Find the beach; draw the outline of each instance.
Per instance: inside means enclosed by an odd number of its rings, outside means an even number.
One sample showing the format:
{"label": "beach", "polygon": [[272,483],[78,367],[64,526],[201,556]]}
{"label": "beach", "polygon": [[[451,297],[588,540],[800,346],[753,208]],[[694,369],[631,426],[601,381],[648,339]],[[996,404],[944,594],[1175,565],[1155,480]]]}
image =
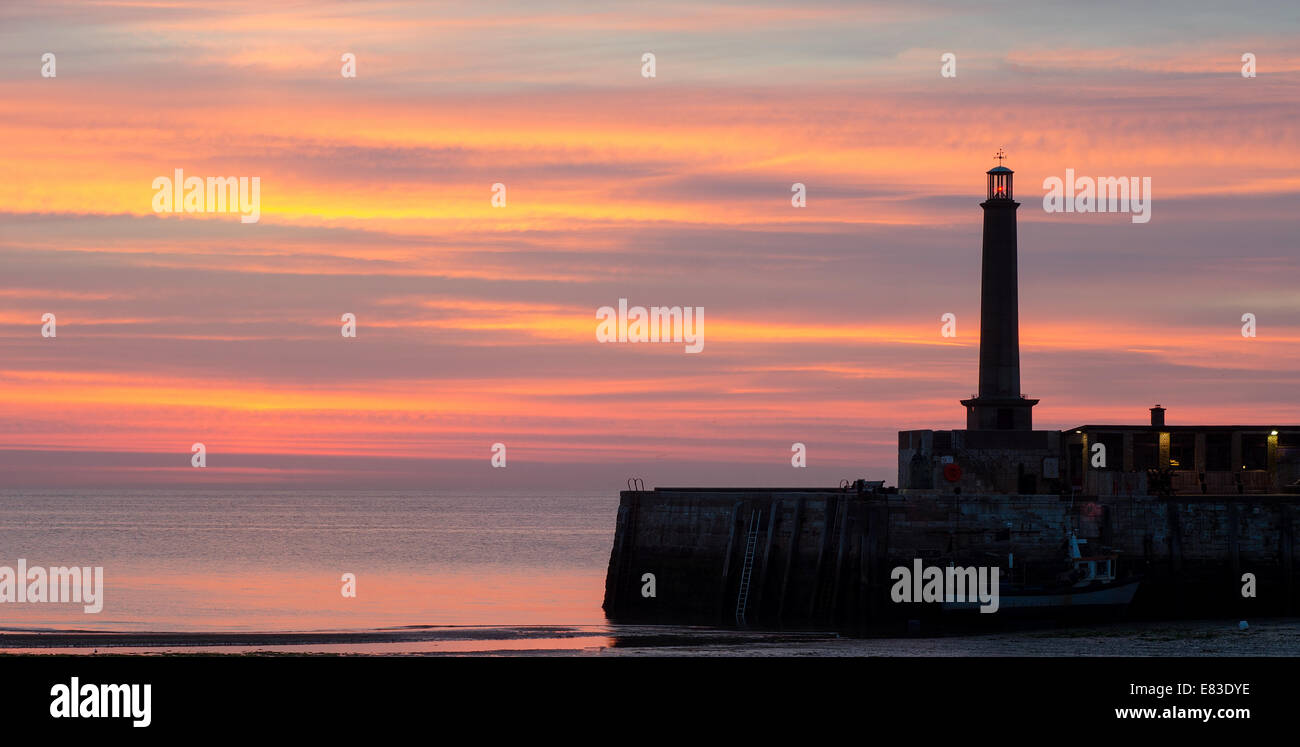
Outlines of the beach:
{"label": "beach", "polygon": [[895,637],[854,637],[818,631],[762,631],[688,626],[620,625],[570,626],[445,626],[373,631],[332,631],[289,633],[95,633],[80,631],[0,631],[0,655],[81,654],[116,655],[253,655],[650,656],[965,657],[1145,657],[1210,656],[1215,657],[1300,656],[1300,619],[1257,620],[1242,631],[1237,621],[1122,622],[1078,627],[1032,629],[998,633]]}

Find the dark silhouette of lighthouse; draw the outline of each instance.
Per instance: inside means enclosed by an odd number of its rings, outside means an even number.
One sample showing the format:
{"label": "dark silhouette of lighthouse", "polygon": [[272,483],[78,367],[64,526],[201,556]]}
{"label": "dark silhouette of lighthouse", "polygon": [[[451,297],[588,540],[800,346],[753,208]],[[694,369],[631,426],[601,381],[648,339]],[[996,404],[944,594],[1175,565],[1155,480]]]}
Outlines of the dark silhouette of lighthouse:
{"label": "dark silhouette of lighthouse", "polygon": [[961,401],[967,410],[967,430],[1032,430],[1031,408],[1039,401],[1025,398],[1021,395],[1019,354],[1016,213],[1019,204],[1012,199],[1012,170],[1000,164],[1006,156],[1000,149],[997,155],[999,165],[987,172],[987,199],[981,205],[984,211],[980,333],[979,384],[977,397]]}

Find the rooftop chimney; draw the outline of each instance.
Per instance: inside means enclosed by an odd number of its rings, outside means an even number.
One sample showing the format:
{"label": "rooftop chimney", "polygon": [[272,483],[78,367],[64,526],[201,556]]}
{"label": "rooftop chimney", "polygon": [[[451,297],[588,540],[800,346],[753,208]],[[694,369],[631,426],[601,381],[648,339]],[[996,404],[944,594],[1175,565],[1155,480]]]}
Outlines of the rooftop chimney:
{"label": "rooftop chimney", "polygon": [[1165,415],[1166,409],[1158,404],[1150,409],[1151,417],[1151,425],[1154,427],[1164,427],[1165,423]]}

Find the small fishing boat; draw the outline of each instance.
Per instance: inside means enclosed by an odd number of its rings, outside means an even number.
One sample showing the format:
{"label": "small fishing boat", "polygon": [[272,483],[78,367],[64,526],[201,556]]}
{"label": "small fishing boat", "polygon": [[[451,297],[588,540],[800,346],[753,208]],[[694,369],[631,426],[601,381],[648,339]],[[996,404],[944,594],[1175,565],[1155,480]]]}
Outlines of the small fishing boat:
{"label": "small fishing boat", "polygon": [[[1130,604],[1140,585],[1140,577],[1132,576],[1121,579],[1116,576],[1118,554],[1083,556],[1080,547],[1088,541],[1079,539],[1072,530],[1068,536],[1068,570],[1059,576],[1056,583],[1041,585],[1028,585],[1004,579],[999,585],[998,611],[1061,612],[1074,609],[1120,612]],[[978,600],[943,602],[943,612],[954,612],[976,610],[982,605]]]}

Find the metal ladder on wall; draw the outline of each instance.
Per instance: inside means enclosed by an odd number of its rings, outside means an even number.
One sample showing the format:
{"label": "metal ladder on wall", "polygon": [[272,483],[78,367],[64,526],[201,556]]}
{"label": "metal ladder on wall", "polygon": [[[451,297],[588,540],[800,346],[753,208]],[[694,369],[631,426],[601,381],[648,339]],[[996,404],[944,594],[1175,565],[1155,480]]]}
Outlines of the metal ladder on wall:
{"label": "metal ladder on wall", "polygon": [[735,616],[737,624],[745,625],[745,616],[749,595],[750,586],[759,530],[761,522],[761,511],[751,511],[751,515],[747,529],[747,537],[741,575]]}

